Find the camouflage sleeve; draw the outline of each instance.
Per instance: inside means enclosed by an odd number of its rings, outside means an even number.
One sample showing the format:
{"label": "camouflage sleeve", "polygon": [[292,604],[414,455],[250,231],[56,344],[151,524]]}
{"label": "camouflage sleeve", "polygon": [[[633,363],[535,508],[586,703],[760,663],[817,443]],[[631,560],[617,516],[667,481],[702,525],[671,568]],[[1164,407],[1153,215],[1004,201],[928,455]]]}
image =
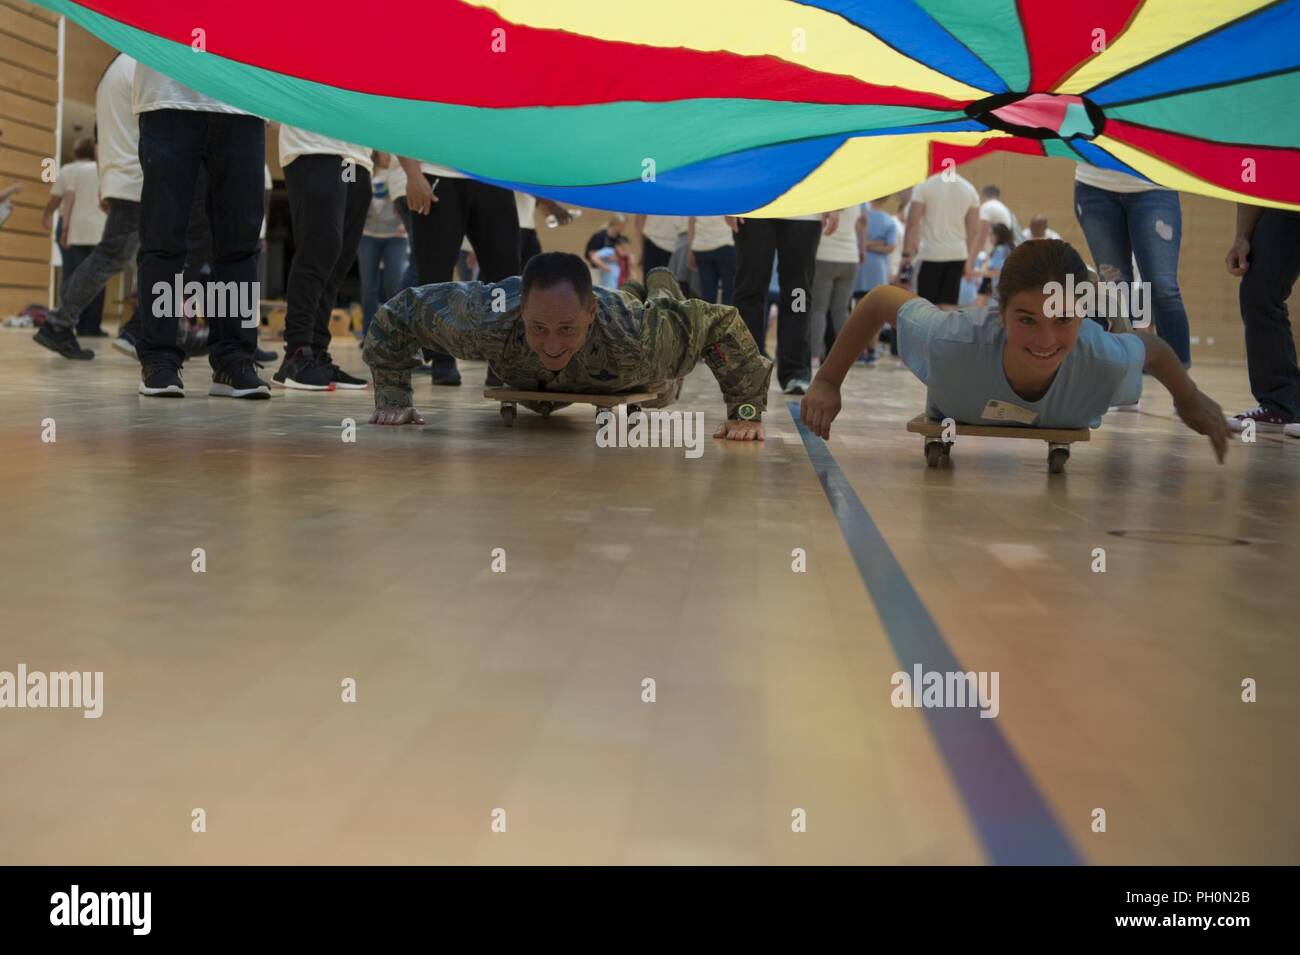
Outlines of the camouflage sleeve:
{"label": "camouflage sleeve", "polygon": [[[669,269],[654,269],[647,275],[644,289],[638,286],[633,294],[644,294],[646,305],[665,304],[667,309],[647,309],[647,317],[674,314],[681,318],[681,334],[675,344],[679,364],[671,376],[681,378],[701,360],[709,367],[718,382],[726,404],[729,418],[758,419],[766,407],[772,363],[761,355],[738,311],[732,306],[712,304],[696,299],[685,299]],[[666,340],[676,337],[647,328],[647,333],[657,339],[657,347],[664,348]]]}
{"label": "camouflage sleeve", "polygon": [[456,283],[452,282],[408,288],[380,307],[371,322],[362,350],[363,359],[372,369],[376,407],[392,406],[405,407],[412,405],[411,371],[421,365],[417,355],[420,348],[438,349],[460,359],[473,360],[482,359],[481,325],[491,313],[490,303],[493,286],[476,283]]}

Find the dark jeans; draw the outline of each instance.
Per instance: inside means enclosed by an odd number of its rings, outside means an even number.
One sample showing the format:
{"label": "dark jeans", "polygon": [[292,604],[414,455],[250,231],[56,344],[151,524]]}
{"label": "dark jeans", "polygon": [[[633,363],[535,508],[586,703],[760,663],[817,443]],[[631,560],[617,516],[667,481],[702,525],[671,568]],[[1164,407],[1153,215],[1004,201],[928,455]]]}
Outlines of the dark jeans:
{"label": "dark jeans", "polygon": [[642,268],[643,275],[647,275],[652,269],[660,267],[669,267],[673,254],[673,250],[663,250],[649,239],[643,236]]}
{"label": "dark jeans", "polygon": [[[212,283],[235,283],[250,291],[257,280],[264,190],[265,121],[255,116],[187,110],[156,110],[140,114],[139,154],[144,174],[138,264],[142,334],[137,344],[137,354],[144,368],[159,365],[181,368],[185,355],[178,343],[179,316],[171,291],[185,264],[187,228],[200,167],[208,175],[207,210],[213,237]],[[204,316],[209,328],[209,363],[218,371],[234,360],[253,358],[257,332],[255,315],[246,320],[239,315]],[[168,291],[155,296],[158,285]]]}
{"label": "dark jeans", "polygon": [[370,174],[364,167],[353,164],[346,167],[339,154],[311,154],[299,156],[283,168],[288,193],[295,249],[286,286],[285,351],[288,355],[303,347],[318,353],[328,351],[331,339],[329,321],[340,287],[354,263],[372,196]]}
{"label": "dark jeans", "polygon": [[[112,276],[127,266],[137,253],[139,242],[140,203],[111,197],[108,201],[109,208],[101,240],[73,271],[70,267],[68,257],[64,255],[64,277],[59,308],[48,313],[47,322],[56,327],[71,327],[76,323],[80,332],[80,321],[90,309],[97,316],[101,314],[105,287]],[[97,318],[93,327],[99,327]]]}
{"label": "dark jeans", "polygon": [[1124,283],[1134,281],[1132,262],[1134,256],[1143,281],[1150,284],[1152,317],[1158,335],[1170,345],[1184,366],[1190,366],[1189,324],[1179,290],[1177,273],[1181,236],[1181,210],[1178,192],[1156,189],[1133,193],[1114,192],[1075,182],[1076,216],[1083,230],[1100,278],[1103,266],[1110,265],[1118,270]]}
{"label": "dark jeans", "polygon": [[[777,376],[782,388],[792,380],[809,380],[811,375],[808,327],[810,298],[821,229],[819,220],[748,219],[740,224],[736,237],[738,262],[735,304],[760,350],[765,354],[766,299],[775,254],[780,288],[777,336]],[[796,292],[803,306],[796,312]]]}
{"label": "dark jeans", "polygon": [[696,251],[695,258],[699,275],[701,297],[708,302],[718,304],[718,293],[721,288],[721,304],[733,305],[736,269],[736,252],[733,244],[702,252]]}
{"label": "dark jeans", "polygon": [[1300,420],[1300,379],[1294,335],[1288,314],[1287,300],[1300,274],[1300,212],[1264,209],[1252,234],[1248,269],[1240,282],[1239,299],[1244,326],[1249,377],[1252,393],[1260,405],[1294,420]]}
{"label": "dark jeans", "polygon": [[357,251],[362,291],[363,333],[368,330],[371,321],[381,302],[387,302],[401,290],[399,286],[408,265],[408,245],[406,236],[382,237],[362,234]]}
{"label": "dark jeans", "polygon": [[[520,274],[520,243],[518,217],[511,190],[465,178],[441,177],[434,191],[437,199],[427,214],[411,213],[411,238],[419,285],[452,281],[463,238],[468,237],[479,263],[479,281],[491,283]],[[454,368],[454,357],[427,349],[425,354],[438,366]],[[425,178],[432,185],[435,178],[426,174]]]}
{"label": "dark jeans", "polygon": [[412,237],[412,214],[404,196],[394,199],[394,206],[400,217],[406,230],[406,244],[407,248],[406,265],[399,282],[398,291],[415,286],[418,281],[415,265]]}

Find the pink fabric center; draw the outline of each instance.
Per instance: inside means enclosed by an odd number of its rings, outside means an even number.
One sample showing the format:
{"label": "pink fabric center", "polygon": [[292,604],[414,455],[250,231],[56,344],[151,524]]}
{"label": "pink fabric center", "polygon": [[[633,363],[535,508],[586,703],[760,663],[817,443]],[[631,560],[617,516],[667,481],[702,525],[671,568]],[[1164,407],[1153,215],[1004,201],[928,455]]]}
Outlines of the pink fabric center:
{"label": "pink fabric center", "polygon": [[1059,131],[1065,119],[1067,107],[1072,104],[1083,105],[1082,97],[1074,95],[1062,95],[1047,93],[1035,93],[1006,106],[993,110],[993,115],[1006,122],[1025,127],[1037,127]]}

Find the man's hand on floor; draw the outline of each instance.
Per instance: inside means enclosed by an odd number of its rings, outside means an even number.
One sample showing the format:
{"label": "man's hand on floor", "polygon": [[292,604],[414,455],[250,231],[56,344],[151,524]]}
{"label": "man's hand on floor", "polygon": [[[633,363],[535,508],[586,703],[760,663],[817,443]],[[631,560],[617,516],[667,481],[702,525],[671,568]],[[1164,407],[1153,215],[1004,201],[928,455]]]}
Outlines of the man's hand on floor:
{"label": "man's hand on floor", "polygon": [[723,438],[733,441],[765,441],[765,433],[763,425],[760,421],[751,421],[728,419],[714,432],[714,438]]}
{"label": "man's hand on floor", "polygon": [[369,419],[370,423],[382,425],[425,424],[425,420],[415,407],[406,407],[386,406],[377,409]]}

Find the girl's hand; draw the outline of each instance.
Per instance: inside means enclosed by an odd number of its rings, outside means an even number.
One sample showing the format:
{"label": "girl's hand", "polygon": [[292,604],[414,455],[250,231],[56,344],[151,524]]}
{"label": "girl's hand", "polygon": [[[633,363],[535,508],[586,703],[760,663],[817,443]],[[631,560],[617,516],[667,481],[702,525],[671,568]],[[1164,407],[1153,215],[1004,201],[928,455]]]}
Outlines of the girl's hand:
{"label": "girl's hand", "polygon": [[804,425],[824,440],[829,439],[831,424],[841,411],[841,396],[839,388],[819,378],[813,381],[800,403],[801,419]]}
{"label": "girl's hand", "polygon": [[1228,444],[1228,428],[1221,407],[1212,399],[1197,389],[1190,399],[1182,402],[1175,402],[1175,408],[1181,420],[1195,431],[1208,437],[1221,464],[1225,460]]}

